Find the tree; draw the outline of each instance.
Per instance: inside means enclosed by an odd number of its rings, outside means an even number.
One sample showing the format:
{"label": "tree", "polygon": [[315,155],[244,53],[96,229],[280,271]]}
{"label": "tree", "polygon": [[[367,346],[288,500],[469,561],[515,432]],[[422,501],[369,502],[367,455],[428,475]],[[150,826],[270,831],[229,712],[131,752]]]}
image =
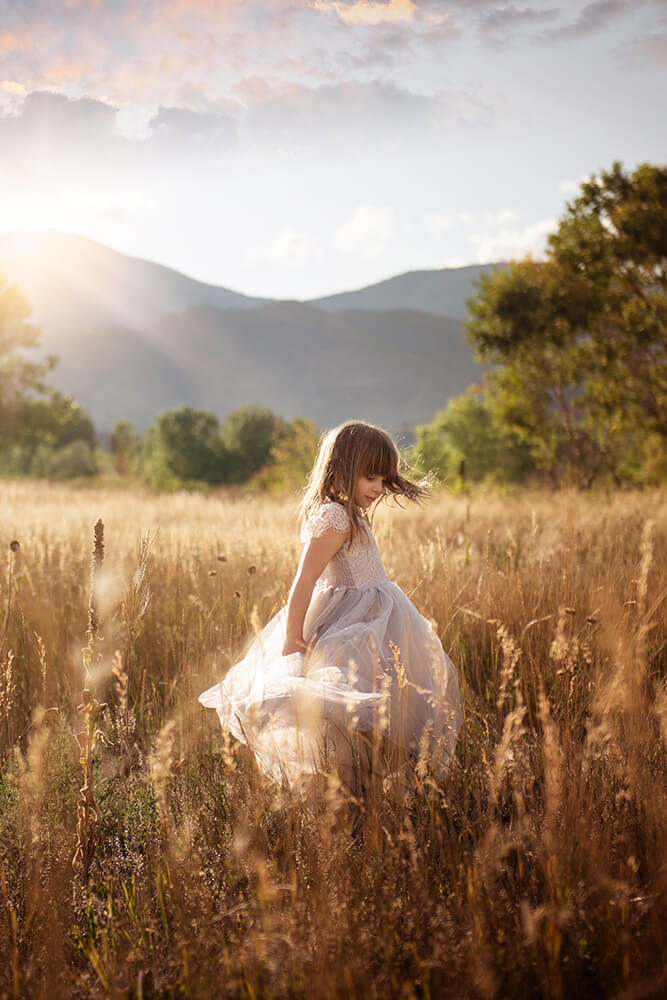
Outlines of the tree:
{"label": "tree", "polygon": [[134,425],[127,421],[118,421],[114,427],[111,434],[110,447],[114,468],[120,475],[127,476],[135,472],[137,467],[140,451],[140,442]]}
{"label": "tree", "polygon": [[278,420],[270,410],[257,406],[244,406],[239,408],[225,418],[221,426],[221,437],[227,455],[229,481],[238,482],[246,482],[267,464]]}
{"label": "tree", "polygon": [[288,422],[276,418],[267,462],[255,475],[252,480],[252,485],[260,489],[279,492],[300,489],[303,485],[315,459],[318,442],[318,431],[313,421],[302,418],[296,418]]}
{"label": "tree", "polygon": [[38,395],[49,393],[43,378],[55,367],[56,359],[52,356],[41,362],[27,359],[23,352],[36,349],[39,343],[39,329],[28,321],[31,311],[27,302],[16,286],[9,286],[0,276],[0,426],[7,438],[13,438],[19,430],[23,407],[27,398],[32,394]]}
{"label": "tree", "polygon": [[16,286],[9,286],[0,280],[0,468],[13,474],[45,474],[50,454],[79,440],[86,444],[91,454],[94,443],[94,428],[84,410],[70,397],[62,394],[46,384],[45,378],[58,362],[53,355],[42,361],[31,360],[26,354],[39,347],[39,329],[29,322],[30,307]]}
{"label": "tree", "polygon": [[64,446],[54,451],[48,460],[46,472],[49,477],[58,480],[93,476],[97,471],[96,463],[90,443],[81,438],[73,440]]}
{"label": "tree", "polygon": [[[83,451],[80,447],[71,453],[78,457],[78,466],[81,471],[73,472],[73,476],[93,474],[96,470],[94,454],[95,436],[93,424],[83,409],[70,397],[49,389],[49,394],[41,398],[28,398],[23,402],[21,430],[16,434],[14,450],[15,456],[19,456],[11,471],[38,476],[51,476],[51,458],[68,448],[79,443],[85,445],[88,457],[84,462],[81,458]],[[76,461],[67,459],[61,463],[61,469],[74,468]],[[67,478],[64,472],[60,472],[56,478]]]}
{"label": "tree", "polygon": [[556,233],[550,237],[546,261],[525,260],[513,263],[508,270],[485,274],[479,283],[477,297],[469,303],[468,333],[480,360],[497,365],[487,378],[490,403],[502,420],[528,445],[536,461],[556,482],[566,478],[587,487],[604,468],[619,478],[619,456],[629,436],[657,434],[664,440],[667,424],[667,170],[643,164],[630,177],[615,163],[611,171],[584,183],[580,196],[568,206]]}
{"label": "tree", "polygon": [[436,415],[430,423],[418,426],[416,432],[415,453],[426,470],[433,471],[450,483],[454,483],[463,469],[465,479],[476,483],[488,478],[500,481],[512,481],[522,478],[532,467],[529,457],[515,435],[500,422],[484,397],[478,392],[469,392],[449,401],[447,407]]}
{"label": "tree", "polygon": [[147,476],[155,485],[193,481],[212,483],[222,482],[225,477],[225,454],[220,435],[219,420],[211,413],[184,406],[168,410],[160,415],[146,434],[144,450]]}

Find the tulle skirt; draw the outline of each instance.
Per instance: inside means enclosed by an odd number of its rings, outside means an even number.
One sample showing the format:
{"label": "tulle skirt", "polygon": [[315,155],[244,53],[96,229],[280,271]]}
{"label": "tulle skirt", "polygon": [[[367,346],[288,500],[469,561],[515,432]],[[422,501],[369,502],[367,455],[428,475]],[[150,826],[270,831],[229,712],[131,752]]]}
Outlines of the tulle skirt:
{"label": "tulle skirt", "polygon": [[456,670],[430,625],[399,587],[387,581],[356,589],[342,587],[316,588],[304,624],[304,637],[310,646],[308,654],[281,655],[285,639],[286,607],[281,610],[252,642],[244,658],[230,669],[224,679],[199,696],[200,703],[217,711],[222,726],[251,747],[264,771],[276,780],[294,781],[332,766],[347,769],[365,765],[357,756],[381,742],[412,762],[427,760],[436,770],[446,768],[453,753],[462,719],[461,698]]}

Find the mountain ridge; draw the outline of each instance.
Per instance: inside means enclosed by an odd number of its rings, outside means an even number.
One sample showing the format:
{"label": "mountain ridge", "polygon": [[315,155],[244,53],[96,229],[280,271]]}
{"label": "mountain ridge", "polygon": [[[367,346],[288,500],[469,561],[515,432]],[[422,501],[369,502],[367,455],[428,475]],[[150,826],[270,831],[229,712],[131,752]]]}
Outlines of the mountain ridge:
{"label": "mountain ridge", "polygon": [[210,410],[221,418],[242,404],[260,404],[285,417],[305,416],[326,427],[354,415],[399,430],[426,420],[480,376],[465,340],[463,317],[459,315],[482,267],[410,272],[355,291],[312,300],[276,300],[247,297],[220,286],[208,285],[152,262],[126,256],[85,238],[55,235],[37,253],[26,243],[22,255],[15,252],[17,241],[0,236],[0,272],[18,284],[34,308],[34,320],[42,327],[41,350],[60,356],[51,383],[83,403],[100,433],[109,430],[118,419],[130,419],[142,430],[163,410],[183,404]]}

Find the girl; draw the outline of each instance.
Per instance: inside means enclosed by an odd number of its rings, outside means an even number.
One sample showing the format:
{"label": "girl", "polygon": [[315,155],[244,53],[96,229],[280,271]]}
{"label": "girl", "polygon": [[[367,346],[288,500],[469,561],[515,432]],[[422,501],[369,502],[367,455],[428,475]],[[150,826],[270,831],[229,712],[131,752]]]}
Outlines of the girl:
{"label": "girl", "polygon": [[301,536],[304,546],[287,604],[254,640],[244,659],[230,669],[224,680],[200,695],[200,703],[217,710],[222,726],[253,749],[262,768],[274,778],[292,780],[334,766],[345,784],[353,789],[359,781],[400,771],[413,775],[418,758],[436,769],[449,764],[462,718],[457,672],[431,628],[404,593],[386,576],[366,513],[386,494],[418,501],[427,490],[401,475],[399,450],[386,432],[367,423],[349,422],[329,432],[323,440],[301,504]]}

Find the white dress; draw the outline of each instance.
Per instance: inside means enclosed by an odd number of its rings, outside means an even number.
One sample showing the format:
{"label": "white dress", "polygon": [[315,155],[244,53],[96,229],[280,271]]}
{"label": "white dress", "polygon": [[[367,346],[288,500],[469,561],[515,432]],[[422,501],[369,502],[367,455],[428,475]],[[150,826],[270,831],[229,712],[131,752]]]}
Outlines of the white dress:
{"label": "white dress", "polygon": [[[349,763],[356,734],[382,734],[391,746],[415,760],[426,760],[437,770],[448,765],[462,720],[461,698],[456,670],[430,625],[399,587],[387,578],[370,526],[366,523],[350,548],[346,540],[318,578],[305,619],[303,635],[311,651],[283,656],[287,608],[283,608],[253,641],[243,659],[232,667],[221,681],[198,697],[203,705],[217,710],[222,726],[253,749],[262,768],[275,779],[292,781],[330,766]],[[322,505],[301,528],[303,542],[332,530],[347,533],[350,523],[346,508],[332,501]]]}

